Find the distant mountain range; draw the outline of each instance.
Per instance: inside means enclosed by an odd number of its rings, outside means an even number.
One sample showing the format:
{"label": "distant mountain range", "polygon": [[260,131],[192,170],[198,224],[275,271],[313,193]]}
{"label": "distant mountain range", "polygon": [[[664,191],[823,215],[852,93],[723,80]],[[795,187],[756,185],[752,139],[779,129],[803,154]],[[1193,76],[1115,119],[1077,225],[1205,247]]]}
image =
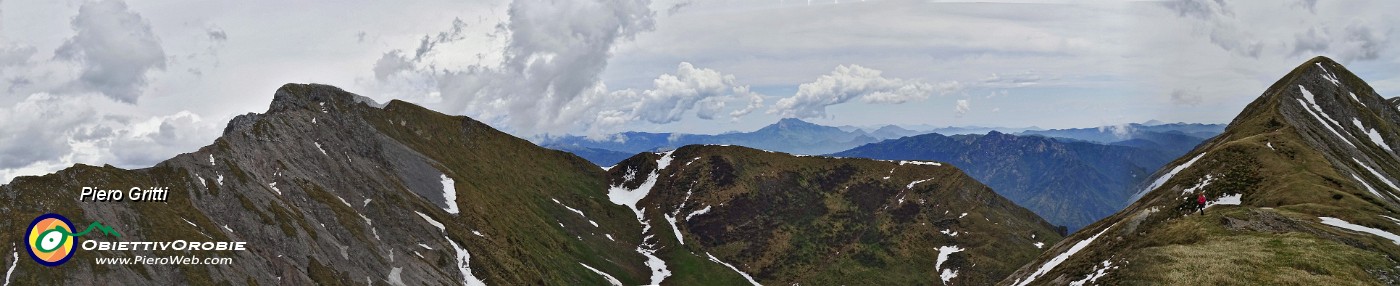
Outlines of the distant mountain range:
{"label": "distant mountain range", "polygon": [[928,134],[883,141],[832,154],[839,157],[857,157],[892,160],[931,160],[951,163],[1010,199],[1030,209],[1055,224],[1066,226],[1072,231],[1112,214],[1126,205],[1134,187],[1156,169],[1182,153],[1174,150],[1189,149],[1205,139],[1190,137],[1176,141],[1153,141],[1157,138],[1131,139],[1146,143],[1147,147],[1115,144],[1102,144],[1036,136],[1017,136],[993,131],[985,135],[964,135],[946,136],[938,134]]}
{"label": "distant mountain range", "polygon": [[1223,132],[1225,125],[1221,124],[1177,123],[1162,124],[1154,121],[1140,124],[1135,123],[1118,126],[1106,126],[1091,128],[1056,129],[1044,130],[1029,130],[1016,133],[1020,135],[1036,135],[1072,139],[1106,144],[1138,139],[1150,138],[1154,141],[1161,139],[1172,141],[1177,139],[1165,139],[1164,136],[1170,136],[1204,138],[1209,138]]}
{"label": "distant mountain range", "polygon": [[682,146],[698,144],[719,145],[737,145],[766,150],[809,155],[833,153],[869,143],[877,142],[883,139],[908,136],[912,131],[893,126],[888,126],[869,132],[859,129],[847,131],[840,128],[820,125],[792,118],[788,118],[751,132],[736,132],[713,135],[673,133],[626,132],[612,135],[606,140],[595,140],[579,136],[570,136],[546,139],[538,144],[544,147],[567,151],[584,151],[577,154],[601,166],[611,166],[620,160],[614,152],[632,154],[644,152],[671,150]]}
{"label": "distant mountain range", "polygon": [[994,132],[1022,135],[1034,135],[1150,149],[1167,149],[1178,154],[1187,151],[1197,143],[1220,132],[1224,125],[1218,124],[1177,123],[1163,124],[1154,121],[1117,127],[1108,126],[1092,128],[1060,129],[985,127],[934,127],[921,125],[918,130],[892,125],[869,128],[850,126],[833,127],[816,124],[793,118],[787,118],[751,132],[731,132],[713,135],[676,133],[625,132],[610,135],[601,140],[580,136],[566,136],[541,139],[538,144],[543,147],[574,153],[600,166],[611,166],[634,153],[671,150],[690,144],[737,145],[766,150],[807,155],[831,154],[866,144],[905,137],[933,133],[946,135],[983,134]]}

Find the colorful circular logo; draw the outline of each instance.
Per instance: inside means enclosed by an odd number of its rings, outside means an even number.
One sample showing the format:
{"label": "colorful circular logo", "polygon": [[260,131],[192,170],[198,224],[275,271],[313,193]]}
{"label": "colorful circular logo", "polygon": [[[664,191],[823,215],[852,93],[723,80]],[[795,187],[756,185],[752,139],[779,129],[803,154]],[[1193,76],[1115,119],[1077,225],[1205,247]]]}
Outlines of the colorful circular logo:
{"label": "colorful circular logo", "polygon": [[77,243],[77,237],[73,236],[73,224],[66,217],[52,213],[48,213],[39,216],[32,222],[26,235],[29,256],[42,265],[52,267],[60,265],[72,258],[74,251],[74,247]]}

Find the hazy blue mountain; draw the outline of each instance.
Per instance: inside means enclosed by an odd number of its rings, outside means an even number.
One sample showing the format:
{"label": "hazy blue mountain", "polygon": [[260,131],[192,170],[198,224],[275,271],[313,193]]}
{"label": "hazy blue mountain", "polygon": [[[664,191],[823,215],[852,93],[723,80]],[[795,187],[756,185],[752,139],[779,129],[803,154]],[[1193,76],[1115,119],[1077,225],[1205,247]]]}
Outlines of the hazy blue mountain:
{"label": "hazy blue mountain", "polygon": [[[601,166],[609,166],[621,160],[608,151],[632,154],[650,151],[675,149],[681,146],[696,144],[721,145],[737,145],[759,149],[799,154],[824,154],[841,151],[864,144],[878,142],[880,138],[875,137],[862,130],[845,131],[840,128],[815,124],[798,119],[788,118],[751,132],[734,132],[714,135],[671,133],[626,132],[612,135],[605,140],[595,140],[579,136],[570,136],[546,139],[540,145],[564,151],[574,152],[571,149],[594,153],[605,154],[597,157],[580,155]],[[909,131],[890,128],[881,128],[884,134],[898,134]]]}
{"label": "hazy blue mountain", "polygon": [[869,132],[870,136],[881,139],[892,139],[922,134],[927,133],[908,129],[894,125],[886,125]]}
{"label": "hazy blue mountain", "polygon": [[[951,163],[1018,204],[1028,208],[1055,224],[1067,226],[1072,231],[1111,214],[1125,206],[1134,187],[1155,170],[1183,152],[1176,147],[1164,148],[1146,140],[1133,141],[1143,146],[1103,144],[1038,136],[1019,136],[996,132],[991,132],[985,135],[953,135],[927,134],[869,144],[834,154],[840,157],[859,157],[889,160],[931,160]],[[1179,137],[1172,140],[1188,140],[1195,137]],[[1193,143],[1181,145],[1195,146],[1199,139]]]}
{"label": "hazy blue mountain", "polygon": [[555,145],[545,145],[541,147],[568,152],[583,158],[599,166],[611,166],[635,154],[596,148],[585,147],[574,145],[569,145],[557,144]]}
{"label": "hazy blue mountain", "polygon": [[1197,142],[1213,137],[1223,132],[1225,125],[1221,124],[1177,123],[1161,124],[1154,120],[1143,124],[1134,123],[1121,126],[1105,126],[1090,128],[1053,129],[1045,130],[1029,130],[1016,133],[1018,135],[1037,135],[1064,138],[1101,143],[1111,143],[1136,139],[1145,139],[1151,141],[1156,141],[1162,133],[1185,135],[1198,138]]}

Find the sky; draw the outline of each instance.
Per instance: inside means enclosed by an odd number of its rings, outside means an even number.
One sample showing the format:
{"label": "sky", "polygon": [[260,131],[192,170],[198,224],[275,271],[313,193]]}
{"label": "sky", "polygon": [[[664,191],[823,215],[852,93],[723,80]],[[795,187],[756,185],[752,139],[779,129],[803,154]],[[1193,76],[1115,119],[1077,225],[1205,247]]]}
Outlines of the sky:
{"label": "sky", "polygon": [[139,169],[212,143],[232,116],[266,110],[276,88],[287,82],[331,84],[382,102],[399,99],[451,114],[470,116],[518,136],[532,139],[570,134],[600,138],[621,131],[712,133],[753,130],[790,116],[825,125],[982,126],[1061,128],[1106,126],[1148,121],[1226,123],[1281,75],[1315,55],[1332,57],[1369,82],[1383,96],[1400,95],[1400,56],[1394,42],[1400,6],[1396,1],[918,1],[741,1],[629,0],[353,1],[0,0],[0,184],[20,175],[46,174],[78,163]]}

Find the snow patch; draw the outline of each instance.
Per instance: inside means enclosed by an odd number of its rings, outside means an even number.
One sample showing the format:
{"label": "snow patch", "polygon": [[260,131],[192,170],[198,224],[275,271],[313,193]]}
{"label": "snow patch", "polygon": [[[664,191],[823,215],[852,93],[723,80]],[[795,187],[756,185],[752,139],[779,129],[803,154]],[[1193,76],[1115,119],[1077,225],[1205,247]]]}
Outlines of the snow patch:
{"label": "snow patch", "polygon": [[1364,127],[1359,119],[1353,117],[1353,123],[1361,130],[1366,133],[1369,139],[1375,144],[1383,148],[1387,151],[1393,153],[1395,152],[1383,139],[1378,131],[1374,129]]}
{"label": "snow patch", "polygon": [[917,184],[932,180],[934,178],[929,178],[931,179],[917,180],[912,182],[908,184],[906,188],[908,189],[912,189]]}
{"label": "snow patch", "polygon": [[1202,152],[1186,162],[1174,168],[1170,171],[1155,180],[1151,185],[1135,194],[1130,201],[1136,201],[1149,192],[1158,188],[1165,184],[1168,181],[1177,173],[1189,167],[1206,154],[1206,152]]}
{"label": "snow patch", "polygon": [[279,188],[276,187],[277,183],[278,182],[272,182],[267,185],[279,195],[282,195]]}
{"label": "snow patch", "polygon": [[443,187],[443,194],[447,207],[443,209],[450,214],[456,214],[460,212],[456,200],[457,196],[455,188],[455,181],[444,174],[439,176]]}
{"label": "snow patch", "polygon": [[[398,285],[402,286],[406,285],[401,278],[402,268],[396,267],[391,269],[390,273],[386,279],[388,284],[393,285]],[[280,276],[279,279],[280,281]]]}
{"label": "snow patch", "polygon": [[679,231],[677,221],[675,217],[669,214],[664,215],[664,217],[669,223],[674,233],[675,237],[680,243],[681,245],[685,245],[684,239],[681,232]]}
{"label": "snow patch", "polygon": [[432,250],[433,249],[425,244],[419,243],[418,245],[423,248],[430,250]]}
{"label": "snow patch", "polygon": [[692,212],[686,216],[685,220],[688,221],[692,218],[698,215],[701,215],[707,213],[711,210],[711,206],[706,206],[705,208],[695,211]]}
{"label": "snow patch", "polygon": [[950,268],[945,269],[940,266],[949,259],[949,255],[966,250],[955,245],[951,245],[949,246],[945,246],[939,247],[939,252],[936,263],[935,269],[941,271],[940,277],[944,285],[948,284],[951,279],[957,277],[958,270]]}
{"label": "snow patch", "polygon": [[758,286],[762,285],[755,280],[748,274],[741,271],[732,265],[724,262],[715,257],[711,254],[707,252],[706,254],[711,261],[725,266],[736,272],[746,279],[749,282],[753,285]]}
{"label": "snow patch", "polygon": [[921,165],[938,166],[942,166],[942,163],[923,161],[899,161],[899,164],[902,165],[910,164],[911,165]]}
{"label": "snow patch", "polygon": [[1227,195],[1220,197],[1216,200],[1211,202],[1207,205],[1207,208],[1214,205],[1240,205],[1242,201],[1242,194],[1233,194]]}
{"label": "snow patch", "polygon": [[1087,283],[1094,282],[1098,279],[1106,275],[1108,270],[1115,269],[1119,267],[1113,265],[1110,261],[1106,260],[1101,262],[1100,266],[1095,266],[1093,272],[1088,275],[1083,279],[1070,282],[1070,285],[1075,286],[1082,286]]}
{"label": "snow patch", "polygon": [[1266,142],[1266,146],[1270,149],[1273,150],[1277,150],[1272,146],[1271,142]]}
{"label": "snow patch", "polygon": [[215,161],[214,157],[211,153],[209,156],[209,161],[211,165],[217,165]]}
{"label": "snow patch", "polygon": [[1211,183],[1214,179],[1213,175],[1209,174],[1202,178],[1200,182],[1193,186],[1185,189],[1181,192],[1184,194],[1193,194],[1207,186]]}
{"label": "snow patch", "polygon": [[1344,229],[1376,235],[1390,240],[1400,246],[1400,236],[1390,232],[1378,229],[1352,224],[1341,219],[1330,217],[1319,217],[1322,223],[1328,225]]}
{"label": "snow patch", "polygon": [[327,151],[323,149],[323,148],[319,142],[313,142],[317,149],[324,155],[328,155]]}
{"label": "snow patch", "polygon": [[599,225],[594,221],[590,219],[581,211],[577,209],[575,209],[564,204],[556,199],[550,199],[553,201],[557,204],[564,207],[569,210],[581,216],[582,217],[594,226],[599,228]]}
{"label": "snow patch", "polygon": [[[660,173],[671,162],[673,150],[661,154],[661,158],[657,162],[657,169],[647,176],[646,180],[635,189],[628,189],[622,184],[610,187],[608,191],[609,200],[616,204],[625,206],[632,210],[643,227],[642,233],[645,238],[651,227],[645,218],[644,209],[638,207],[638,202],[647,196],[658,180]],[[664,261],[655,255],[657,251],[654,245],[647,244],[644,237],[643,243],[635,249],[647,259],[645,263],[652,271],[649,284],[655,285],[660,283],[671,274]],[[635,179],[635,170],[630,170],[624,177],[625,182]]]}
{"label": "snow patch", "polygon": [[1351,143],[1347,138],[1342,136],[1332,125],[1341,126],[1341,124],[1334,120],[1327,114],[1321,111],[1323,109],[1316,104],[1314,95],[1302,86],[1298,86],[1306,100],[1298,99],[1299,103],[1320,123],[1341,140],[1346,143],[1354,147],[1355,147],[1355,144]]}
{"label": "snow patch", "polygon": [[1400,225],[1400,219],[1397,219],[1393,217],[1382,215],[1381,216],[1390,220],[1398,225]]}
{"label": "snow patch", "polygon": [[1400,190],[1400,187],[1398,187],[1387,178],[1380,173],[1373,169],[1368,165],[1363,163],[1357,159],[1353,158],[1354,162],[1358,163],[1360,165],[1378,179],[1380,180],[1388,186],[1393,190]]}
{"label": "snow patch", "polygon": [[8,269],[6,273],[5,282],[3,285],[8,286],[10,282],[13,273],[18,263],[18,256],[17,251],[12,253],[12,264]]}
{"label": "snow patch", "polygon": [[610,285],[616,286],[620,286],[623,284],[619,280],[612,276],[599,270],[585,264],[579,263],[582,266],[604,277],[608,281]]}
{"label": "snow patch", "polygon": [[207,188],[207,184],[206,180],[201,176],[203,175],[196,174],[196,175],[198,179],[201,184],[201,186]]}
{"label": "snow patch", "polygon": [[486,284],[481,280],[473,275],[469,266],[470,255],[465,248],[459,245],[454,241],[447,237],[443,237],[449,242],[456,252],[457,258],[457,265],[464,278],[463,284],[471,286],[485,286]]}
{"label": "snow patch", "polygon": [[442,231],[445,231],[445,225],[420,212],[415,211],[415,213],[425,220],[429,224],[438,228]]}
{"label": "snow patch", "polygon": [[216,181],[218,185],[222,186],[223,179],[223,175],[221,174],[220,173],[217,177],[217,181]]}
{"label": "snow patch", "polygon": [[1070,247],[1067,251],[1056,256],[1042,265],[1034,272],[1026,277],[1026,280],[1022,281],[1018,279],[1012,284],[1019,286],[1023,286],[1033,282],[1036,278],[1049,272],[1079,251],[1085,248],[1100,236],[1109,230],[1113,226],[1109,226],[1100,232],[1089,238],[1079,242]]}
{"label": "snow patch", "polygon": [[1044,244],[1043,242],[1037,242],[1033,244],[1037,249],[1039,249],[1043,248]]}

